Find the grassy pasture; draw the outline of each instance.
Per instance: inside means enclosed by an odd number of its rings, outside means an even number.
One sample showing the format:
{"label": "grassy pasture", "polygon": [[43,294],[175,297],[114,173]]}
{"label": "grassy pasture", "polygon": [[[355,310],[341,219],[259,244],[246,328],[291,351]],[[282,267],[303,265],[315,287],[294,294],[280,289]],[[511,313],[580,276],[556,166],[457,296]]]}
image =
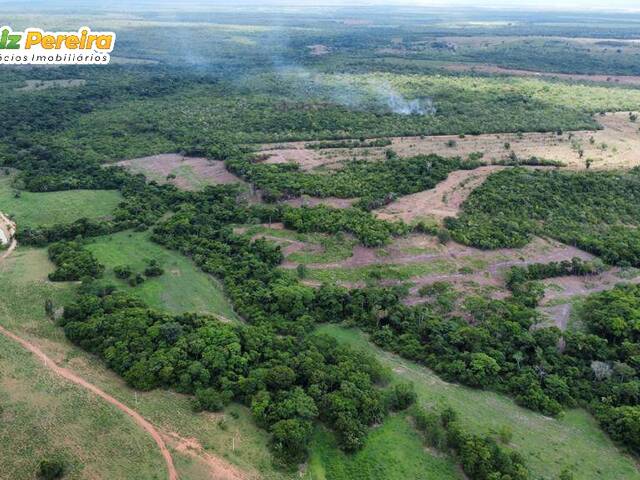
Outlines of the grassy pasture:
{"label": "grassy pasture", "polygon": [[110,215],[121,200],[121,195],[118,191],[96,190],[76,190],[56,192],[36,193],[21,191],[19,198],[15,198],[12,186],[12,176],[0,176],[0,210],[9,215],[13,215],[19,227],[30,226],[49,226],[60,223],[69,223],[83,217],[98,218]]}
{"label": "grassy pasture", "polygon": [[[87,247],[106,268],[105,278],[118,284],[121,288],[129,289],[152,307],[166,310],[173,313],[182,313],[188,311],[219,314],[232,320],[237,318],[223,292],[222,286],[215,278],[200,271],[190,260],[176,252],[168,250],[150,240],[147,232],[133,232],[127,231],[94,239]],[[142,272],[150,259],[156,259],[165,271],[162,276],[148,279],[143,283],[135,287],[129,287],[126,281],[116,279],[112,268],[121,265],[130,265],[135,272]]]}
{"label": "grassy pasture", "polygon": [[308,473],[313,480],[411,480],[426,479],[450,480],[462,478],[452,460],[445,455],[437,456],[426,450],[419,435],[405,415],[392,415],[380,426],[371,431],[363,449],[353,455],[348,455],[336,449],[334,436],[324,428],[317,428],[311,448],[312,452],[310,460]]}
{"label": "grassy pasture", "polygon": [[569,466],[578,480],[595,480],[640,479],[634,460],[623,454],[599,428],[594,419],[584,410],[568,410],[561,419],[553,419],[520,407],[507,397],[491,392],[471,389],[458,385],[445,382],[427,368],[378,349],[356,330],[346,329],[336,325],[322,325],[318,330],[352,346],[374,353],[380,362],[392,370],[394,379],[414,382],[418,396],[418,403],[428,408],[448,405],[458,411],[465,427],[482,434],[497,432],[504,426],[511,428],[513,435],[510,446],[524,456],[535,479],[557,479],[560,472]]}
{"label": "grassy pasture", "polygon": [[132,478],[149,480],[161,478],[165,467],[164,462],[153,440],[126,415],[80,388],[56,376],[44,367],[19,345],[0,335],[0,425],[0,463],[2,467],[2,478],[16,480],[35,479],[39,462],[44,459],[59,458],[67,464],[65,479],[112,478]]}

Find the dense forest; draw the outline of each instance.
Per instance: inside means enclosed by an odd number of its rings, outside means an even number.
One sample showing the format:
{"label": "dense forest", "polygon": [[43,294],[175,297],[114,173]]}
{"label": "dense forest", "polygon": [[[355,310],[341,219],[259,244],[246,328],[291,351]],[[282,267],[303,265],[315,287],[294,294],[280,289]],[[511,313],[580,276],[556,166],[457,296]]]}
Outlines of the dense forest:
{"label": "dense forest", "polygon": [[640,216],[640,172],[637,168],[626,172],[566,172],[517,169],[508,169],[493,175],[479,188],[473,191],[463,206],[461,217],[448,219],[447,225],[456,241],[486,249],[505,247],[520,247],[526,245],[534,235],[548,236],[595,254],[609,264],[627,266],[640,265],[640,233],[638,229]]}

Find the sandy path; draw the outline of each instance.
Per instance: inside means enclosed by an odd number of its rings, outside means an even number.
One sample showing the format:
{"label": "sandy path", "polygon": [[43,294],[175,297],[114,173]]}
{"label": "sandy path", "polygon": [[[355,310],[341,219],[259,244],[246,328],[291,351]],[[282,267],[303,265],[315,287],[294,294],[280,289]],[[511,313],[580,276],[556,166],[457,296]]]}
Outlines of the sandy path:
{"label": "sandy path", "polygon": [[36,346],[0,326],[0,333],[20,344],[41,360],[44,365],[58,375],[76,384],[100,397],[109,403],[133,418],[134,421],[148,432],[157,444],[166,462],[168,473],[169,480],[178,480],[178,475],[173,463],[171,455],[162,437],[155,427],[136,412],[94,385],[86,381],[68,369],[59,366],[41,350]]}

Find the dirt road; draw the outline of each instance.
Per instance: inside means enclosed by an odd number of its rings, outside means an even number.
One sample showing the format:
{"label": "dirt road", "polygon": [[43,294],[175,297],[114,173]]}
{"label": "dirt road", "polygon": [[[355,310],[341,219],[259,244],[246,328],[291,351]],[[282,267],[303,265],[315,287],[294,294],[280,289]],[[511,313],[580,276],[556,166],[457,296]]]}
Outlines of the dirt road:
{"label": "dirt road", "polygon": [[18,343],[31,352],[42,361],[44,365],[58,375],[76,384],[100,397],[128,415],[139,425],[149,433],[158,446],[165,460],[167,467],[169,480],[177,480],[178,476],[170,453],[162,437],[155,427],[136,412],[94,385],[86,381],[68,369],[59,366],[41,350],[36,346],[31,343],[0,326],[0,333],[13,340]]}
{"label": "dirt road", "polygon": [[[172,457],[162,437],[155,427],[138,413],[125,405],[99,388],[80,377],[70,370],[59,366],[40,349],[35,345],[4,328],[0,325],[0,333],[19,344],[32,353],[48,368],[58,375],[76,384],[100,397],[123,412],[132,417],[135,422],[149,433],[158,446],[166,462],[169,480],[178,480],[178,475],[174,466]],[[6,216],[0,213],[0,221],[6,229],[10,232],[11,243],[9,249],[0,256],[0,261],[3,260],[11,254],[16,247],[17,243],[12,237],[15,232],[15,223],[10,221]]]}

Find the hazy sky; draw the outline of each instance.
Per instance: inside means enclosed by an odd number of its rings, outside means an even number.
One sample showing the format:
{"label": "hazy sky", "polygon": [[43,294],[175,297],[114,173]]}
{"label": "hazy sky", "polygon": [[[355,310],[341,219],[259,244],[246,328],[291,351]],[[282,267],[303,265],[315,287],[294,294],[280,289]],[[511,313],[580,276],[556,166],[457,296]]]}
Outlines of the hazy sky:
{"label": "hazy sky", "polygon": [[301,6],[305,5],[316,6],[329,5],[333,6],[340,5],[348,6],[353,5],[416,5],[445,7],[449,6],[454,7],[466,6],[473,7],[517,9],[543,9],[547,10],[570,9],[579,11],[588,9],[611,10],[631,10],[640,12],[640,0],[469,0],[184,0],[177,2],[173,0],[114,0],[106,3],[82,0],[0,0],[0,5],[10,7],[12,11],[16,10],[49,7],[73,9],[74,6],[96,6],[109,9],[109,5],[125,4],[132,9],[137,5],[152,9],[154,5],[165,7],[170,6],[177,10],[187,10],[190,6],[197,5],[201,6],[206,5],[274,5]]}

